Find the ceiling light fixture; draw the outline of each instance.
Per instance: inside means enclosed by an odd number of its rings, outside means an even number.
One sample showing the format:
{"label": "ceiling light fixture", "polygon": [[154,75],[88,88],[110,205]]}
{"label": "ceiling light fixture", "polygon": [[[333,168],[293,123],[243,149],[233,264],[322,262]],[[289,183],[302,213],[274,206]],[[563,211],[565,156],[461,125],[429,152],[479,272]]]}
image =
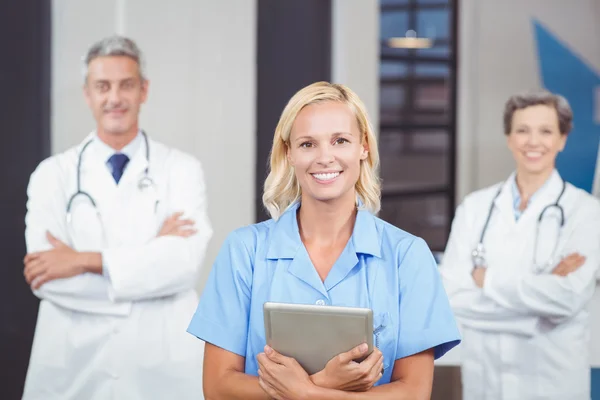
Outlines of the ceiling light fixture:
{"label": "ceiling light fixture", "polygon": [[420,49],[429,48],[433,46],[433,40],[426,38],[418,38],[416,33],[413,29],[406,32],[406,37],[393,37],[388,39],[387,45],[392,48]]}

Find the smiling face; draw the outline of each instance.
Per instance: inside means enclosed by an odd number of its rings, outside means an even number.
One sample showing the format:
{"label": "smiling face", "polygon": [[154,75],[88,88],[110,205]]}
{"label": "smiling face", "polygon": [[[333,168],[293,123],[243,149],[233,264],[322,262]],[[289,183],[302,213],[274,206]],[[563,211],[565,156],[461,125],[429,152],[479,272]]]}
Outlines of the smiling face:
{"label": "smiling face", "polygon": [[351,109],[343,103],[328,101],[306,106],[298,114],[292,127],[287,154],[288,160],[294,168],[296,178],[302,190],[302,201],[309,199],[325,202],[330,202],[350,196],[354,202],[355,192],[355,186],[359,178],[361,161],[366,159],[368,155],[368,149],[360,131],[356,117]]}
{"label": "smiling face", "polygon": [[549,175],[555,167],[555,163],[558,153],[564,149],[566,143],[567,135],[560,132],[558,114],[554,107],[546,105],[536,105],[514,111],[512,119],[511,130],[507,137],[508,147],[512,152],[517,165],[517,174],[538,175]]}
{"label": "smiling face", "polygon": [[104,56],[93,59],[88,66],[88,75],[84,91],[87,102],[96,120],[99,135],[124,135],[137,133],[138,117],[141,105],[145,102],[147,96],[148,82],[141,77],[138,63],[130,57],[124,56]]}

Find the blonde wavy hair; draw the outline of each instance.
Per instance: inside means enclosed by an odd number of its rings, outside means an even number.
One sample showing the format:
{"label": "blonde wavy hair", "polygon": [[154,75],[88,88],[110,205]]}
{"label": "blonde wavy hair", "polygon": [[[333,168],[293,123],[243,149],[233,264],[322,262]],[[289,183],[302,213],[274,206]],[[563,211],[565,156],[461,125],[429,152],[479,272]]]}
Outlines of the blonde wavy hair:
{"label": "blonde wavy hair", "polygon": [[270,170],[264,185],[263,204],[273,219],[277,220],[291,205],[300,200],[302,192],[293,168],[290,164],[287,155],[290,143],[291,130],[299,112],[306,106],[330,101],[345,104],[352,110],[356,117],[361,135],[361,143],[366,142],[369,151],[366,159],[361,161],[359,178],[355,186],[358,197],[362,203],[361,208],[369,211],[373,214],[377,214],[380,209],[380,203],[381,187],[378,173],[379,167],[379,157],[376,137],[370,124],[365,106],[358,96],[349,88],[343,85],[326,82],[316,82],[300,90],[291,98],[283,111],[275,131],[270,157]]}

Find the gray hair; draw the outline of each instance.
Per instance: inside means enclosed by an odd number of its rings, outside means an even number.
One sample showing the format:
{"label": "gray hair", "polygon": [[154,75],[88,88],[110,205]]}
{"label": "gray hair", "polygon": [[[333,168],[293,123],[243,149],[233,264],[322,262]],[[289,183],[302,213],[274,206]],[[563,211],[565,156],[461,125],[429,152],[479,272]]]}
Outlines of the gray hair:
{"label": "gray hair", "polygon": [[511,96],[505,105],[503,118],[504,128],[504,132],[507,136],[512,130],[512,121],[515,111],[538,105],[544,105],[553,107],[557,112],[560,134],[567,134],[572,130],[573,112],[568,102],[563,96],[552,93],[546,90],[535,90]]}
{"label": "gray hair", "polygon": [[84,82],[87,82],[89,64],[95,59],[99,57],[110,56],[125,56],[131,58],[138,64],[140,76],[144,80],[146,80],[144,60],[141,51],[135,42],[131,39],[119,35],[115,35],[102,39],[91,46],[83,60],[83,74]]}

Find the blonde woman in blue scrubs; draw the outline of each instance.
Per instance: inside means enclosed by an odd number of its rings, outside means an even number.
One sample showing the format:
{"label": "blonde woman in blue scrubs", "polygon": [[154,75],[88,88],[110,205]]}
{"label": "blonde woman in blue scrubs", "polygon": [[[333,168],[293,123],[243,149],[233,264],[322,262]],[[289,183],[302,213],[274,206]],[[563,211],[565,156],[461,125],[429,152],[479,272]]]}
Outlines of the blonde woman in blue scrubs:
{"label": "blonde woman in blue scrubs", "polygon": [[[424,241],[375,217],[380,207],[380,187],[377,171],[379,161],[377,144],[362,101],[347,86],[318,82],[302,89],[292,97],[284,110],[274,135],[269,174],[265,183],[263,202],[273,219],[235,230],[228,236],[216,260],[188,331],[205,342],[204,392],[207,399],[429,399],[432,388],[434,361],[460,342],[459,333],[432,254]],[[353,362],[365,351],[360,346],[331,360],[322,372],[309,376],[295,360],[279,354],[266,345],[263,317],[263,304],[268,301],[275,302],[364,307],[372,308],[379,348],[361,363]]]}

